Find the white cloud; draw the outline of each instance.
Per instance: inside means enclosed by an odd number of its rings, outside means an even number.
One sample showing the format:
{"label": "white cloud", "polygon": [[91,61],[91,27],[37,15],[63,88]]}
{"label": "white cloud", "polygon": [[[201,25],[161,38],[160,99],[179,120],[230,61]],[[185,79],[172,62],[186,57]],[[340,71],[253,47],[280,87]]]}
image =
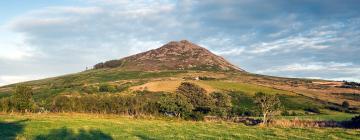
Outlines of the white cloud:
{"label": "white cloud", "polygon": [[214,50],[213,52],[218,55],[230,56],[235,55],[235,56],[237,55],[241,55],[245,50],[245,48],[232,48],[234,49],[220,50]]}
{"label": "white cloud", "polygon": [[297,63],[281,66],[276,66],[268,69],[262,70],[257,71],[257,73],[265,73],[284,72],[298,72],[303,71],[301,72],[308,71],[330,71],[349,72],[353,72],[360,69],[360,67],[356,67],[351,63],[347,63],[327,62],[309,62],[307,63]]}
{"label": "white cloud", "polygon": [[[8,35],[0,30],[0,38],[7,41],[0,40],[0,61],[7,59],[6,63],[1,62],[0,67],[6,64],[6,69],[0,69],[0,73],[10,75],[45,73],[50,71],[59,74],[75,72],[102,61],[118,58],[155,48],[169,41],[187,39],[207,48],[217,54],[222,55],[251,72],[261,70],[267,73],[281,73],[280,76],[293,74],[299,76],[310,76],[302,72],[313,72],[325,70],[331,74],[317,73],[322,77],[345,77],[355,73],[358,67],[360,38],[359,25],[359,19],[347,20],[340,19],[331,20],[323,18],[319,19],[291,10],[291,14],[286,14],[292,5],[288,8],[278,7],[278,2],[259,5],[259,1],[210,1],[204,2],[189,0],[182,1],[154,0],[80,0],[84,5],[45,7],[30,11],[8,21],[7,29],[20,34],[24,37],[14,39],[3,37]],[[352,65],[342,64],[325,64],[333,62],[353,62]],[[30,71],[21,71],[22,68],[32,69]],[[42,58],[38,57],[40,52]]]}
{"label": "white cloud", "polygon": [[0,61],[1,59],[10,60],[15,60],[19,61],[20,60],[26,59],[33,56],[33,54],[31,48],[21,47],[19,47],[11,45],[11,46],[0,42],[0,45],[3,45],[7,47],[0,47],[1,51],[0,52]]}
{"label": "white cloud", "polygon": [[162,45],[164,45],[159,41],[142,41],[135,39],[133,39],[129,41],[129,44],[131,44],[130,51],[129,55],[130,54],[135,54],[139,53],[153,49],[160,47]]}
{"label": "white cloud", "polygon": [[[0,27],[0,31],[1,31],[5,34],[0,34],[0,60],[13,60],[18,61],[26,59],[28,59],[33,56],[35,55],[35,50],[32,48],[26,45],[23,41],[24,40],[22,36],[10,33],[6,33],[6,30],[5,30]],[[0,65],[1,67],[1,63]]]}
{"label": "white cloud", "polygon": [[285,38],[269,42],[265,42],[258,44],[254,44],[250,46],[249,54],[250,53],[257,54],[261,54],[270,52],[281,53],[285,53],[291,51],[297,51],[305,49],[320,49],[318,50],[325,49],[330,47],[332,46],[326,45],[326,44],[334,42],[340,39],[341,38],[329,37],[324,37],[320,35],[319,36],[313,37],[296,36],[290,37]]}
{"label": "white cloud", "polygon": [[43,76],[27,75],[0,75],[0,86],[1,86],[13,83],[23,82],[31,80],[39,79],[47,77],[48,76]]}

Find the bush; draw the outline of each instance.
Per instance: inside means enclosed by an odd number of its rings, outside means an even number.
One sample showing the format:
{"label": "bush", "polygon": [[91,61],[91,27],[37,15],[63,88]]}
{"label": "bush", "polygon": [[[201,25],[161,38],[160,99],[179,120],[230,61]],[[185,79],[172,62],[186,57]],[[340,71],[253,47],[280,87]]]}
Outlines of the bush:
{"label": "bush", "polygon": [[320,113],[320,109],[315,107],[308,107],[310,108],[305,108],[304,111],[315,113],[319,114]]}
{"label": "bush", "polygon": [[104,67],[111,68],[113,68],[118,67],[122,65],[122,61],[118,60],[109,60],[111,61],[107,61],[104,63]]}
{"label": "bush", "polygon": [[189,99],[191,104],[196,108],[197,107],[201,107],[205,106],[206,107],[212,106],[214,105],[214,101],[208,94],[207,96],[206,90],[194,84],[188,82],[184,82],[178,87],[177,92],[178,93],[183,95]]}
{"label": "bush", "polygon": [[99,86],[99,91],[102,92],[116,92],[116,88],[112,85],[107,84],[103,84]]}
{"label": "bush", "polygon": [[329,106],[326,108],[333,111],[343,112],[346,110],[341,107],[337,106]]}
{"label": "bush", "polygon": [[122,65],[122,61],[118,60],[109,60],[111,61],[107,61],[103,63],[99,63],[95,65],[94,64],[94,69],[109,68],[113,68],[118,67]]}
{"label": "bush", "polygon": [[215,101],[215,105],[218,107],[222,107],[227,108],[232,106],[231,99],[231,98],[228,94],[224,93],[220,93],[217,92],[213,93],[212,92],[211,96]]}
{"label": "bush", "polygon": [[349,108],[350,106],[349,102],[347,101],[343,101],[342,106],[344,108]]}
{"label": "bush", "polygon": [[116,86],[117,91],[120,92],[127,90],[130,86],[136,85],[136,83],[127,82]]}
{"label": "bush", "polygon": [[158,101],[159,107],[160,112],[166,114],[170,115],[169,114],[173,115],[177,117],[184,117],[184,113],[185,114],[192,111],[193,107],[192,104],[190,104],[188,99],[184,96],[180,94],[170,94],[168,95],[163,96],[165,97],[160,98],[160,101]]}
{"label": "bush", "polygon": [[220,117],[224,117],[228,115],[229,110],[225,108],[219,107],[216,107],[212,108],[212,112],[211,110],[212,115],[219,116]]}
{"label": "bush", "polygon": [[197,107],[192,111],[197,112],[204,114],[209,114],[207,113],[211,112],[212,108],[207,106],[201,106]]}
{"label": "bush", "polygon": [[1,98],[0,101],[0,111],[6,112],[10,112],[13,108],[13,103],[12,103],[10,98],[8,97],[4,98]]}
{"label": "bush", "polygon": [[94,64],[94,69],[99,69],[104,68],[104,63],[99,63],[95,65]]}
{"label": "bush", "polygon": [[281,115],[284,116],[290,116],[290,113],[286,110],[284,111],[282,111]]}
{"label": "bush", "polygon": [[199,77],[199,80],[215,80],[217,78],[202,76],[204,77]]}
{"label": "bush", "polygon": [[353,117],[351,120],[343,122],[343,125],[348,128],[360,128],[360,115]]}
{"label": "bush", "polygon": [[201,121],[204,120],[204,114],[197,112],[190,112],[186,114],[185,113],[184,119],[187,120]]}
{"label": "bush", "polygon": [[91,86],[86,86],[82,88],[82,91],[89,94],[93,94],[99,92],[99,88],[95,86],[93,86],[89,85]]}
{"label": "bush", "polygon": [[231,116],[257,116],[260,114],[255,111],[252,111],[246,108],[238,107],[239,106],[236,106],[232,107],[230,112],[231,114]]}
{"label": "bush", "polygon": [[16,110],[22,112],[26,112],[32,110],[34,110],[35,104],[35,103],[32,98],[33,93],[32,88],[27,86],[20,85],[15,87],[15,92],[12,99]]}

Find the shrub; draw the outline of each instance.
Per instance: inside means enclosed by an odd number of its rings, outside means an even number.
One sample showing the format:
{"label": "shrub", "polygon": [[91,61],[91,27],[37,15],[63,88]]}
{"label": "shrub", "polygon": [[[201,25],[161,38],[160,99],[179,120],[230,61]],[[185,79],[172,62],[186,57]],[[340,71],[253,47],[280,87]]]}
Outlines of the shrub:
{"label": "shrub", "polygon": [[342,125],[338,122],[334,121],[323,121],[305,120],[301,120],[296,118],[294,119],[290,119],[292,120],[287,119],[273,120],[269,123],[274,126],[278,126],[287,128],[295,127],[299,128],[297,127],[338,127]]}
{"label": "shrub", "polygon": [[120,92],[127,90],[132,84],[131,82],[126,82],[126,83],[116,86],[117,91]]}
{"label": "shrub", "polygon": [[208,94],[207,96],[206,90],[194,84],[188,82],[184,82],[178,87],[177,92],[178,93],[183,95],[189,99],[191,104],[196,108],[199,107],[203,107],[203,106],[207,107],[212,106],[214,105],[214,101]]}
{"label": "shrub", "polygon": [[284,111],[282,111],[281,115],[284,116],[290,116],[290,113],[286,110]]}
{"label": "shrub", "polygon": [[34,109],[35,104],[32,98],[33,93],[32,88],[27,86],[19,85],[20,86],[16,86],[14,96],[13,94],[13,99],[12,97],[15,107],[15,109],[21,112],[26,112],[30,110]]}
{"label": "shrub", "polygon": [[13,108],[13,105],[10,98],[8,97],[4,98],[1,98],[0,101],[0,111],[6,112],[10,112]]}
{"label": "shrub", "polygon": [[343,124],[345,127],[350,128],[360,128],[360,115],[353,117],[352,119],[348,121],[344,121]]}
{"label": "shrub", "polygon": [[112,85],[107,84],[103,84],[99,86],[99,91],[102,92],[116,92],[116,88]]}
{"label": "shrub", "polygon": [[89,85],[91,86],[86,86],[82,88],[82,91],[89,94],[93,94],[99,92],[99,88],[95,86]]}
{"label": "shrub", "polygon": [[184,117],[184,114],[190,112],[193,108],[192,104],[190,104],[188,99],[184,96],[180,94],[170,94],[165,96],[159,99],[161,100],[158,102],[160,110],[161,113],[175,115],[173,116],[180,117]]}
{"label": "shrub", "polygon": [[260,114],[255,112],[256,111],[249,110],[249,109],[236,106],[232,107],[230,112],[231,116],[257,116]]}
{"label": "shrub", "polygon": [[349,102],[347,101],[343,101],[342,103],[342,107],[345,108],[349,108],[350,106]]}
{"label": "shrub", "polygon": [[225,108],[219,107],[216,107],[212,108],[212,112],[211,110],[212,115],[219,116],[220,117],[224,117],[228,115],[228,112],[229,110]]}
{"label": "shrub", "polygon": [[107,61],[104,63],[104,67],[111,68],[113,68],[121,66],[122,62],[123,61],[117,60],[109,60],[111,61]]}
{"label": "shrub", "polygon": [[327,107],[326,108],[333,111],[343,112],[346,110],[341,107],[337,106],[329,106]]}
{"label": "shrub", "polygon": [[204,77],[199,77],[199,80],[215,80],[217,78],[202,76]]}
{"label": "shrub", "polygon": [[314,107],[311,107],[303,109],[308,112],[316,113],[319,114],[320,112],[319,108]]}
{"label": "shrub", "polygon": [[186,114],[185,113],[184,119],[187,120],[201,121],[204,120],[204,114],[197,112],[190,112]]}
{"label": "shrub", "polygon": [[243,109],[242,108],[237,106],[233,106],[231,109],[230,114],[232,116],[242,116],[243,112]]}
{"label": "shrub", "polygon": [[207,106],[201,106],[197,107],[192,111],[197,112],[204,114],[209,114],[207,113],[211,112],[212,108]]}
{"label": "shrub", "polygon": [[104,63],[99,63],[95,65],[94,64],[94,69],[99,69],[104,68]]}
{"label": "shrub", "polygon": [[231,99],[231,98],[228,94],[224,93],[220,93],[217,92],[213,93],[212,92],[211,96],[215,101],[215,105],[218,107],[222,107],[227,108],[232,106]]}
{"label": "shrub", "polygon": [[353,128],[360,128],[360,115],[358,116],[356,116],[351,119],[351,123]]}

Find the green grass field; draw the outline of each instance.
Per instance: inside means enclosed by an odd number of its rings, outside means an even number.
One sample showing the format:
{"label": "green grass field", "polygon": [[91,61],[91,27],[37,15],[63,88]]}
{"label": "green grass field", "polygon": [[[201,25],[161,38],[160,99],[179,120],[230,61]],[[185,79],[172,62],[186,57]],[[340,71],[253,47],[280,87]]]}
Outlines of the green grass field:
{"label": "green grass field", "polygon": [[269,94],[277,94],[290,95],[294,95],[296,94],[287,91],[279,90],[267,87],[251,84],[237,82],[233,82],[215,81],[202,81],[202,83],[212,86],[214,88],[227,91],[239,91],[247,94],[252,96],[256,94],[255,93],[259,92],[263,92]]}
{"label": "green grass field", "polygon": [[8,140],[15,139],[146,139],[221,139],[250,139],[254,140],[259,139],[360,139],[360,130],[335,128],[288,128],[272,127],[246,126],[242,124],[223,122],[198,122],[158,118],[157,119],[145,118],[137,119],[133,118],[108,115],[68,114],[30,114],[26,115],[0,115],[0,139]]}

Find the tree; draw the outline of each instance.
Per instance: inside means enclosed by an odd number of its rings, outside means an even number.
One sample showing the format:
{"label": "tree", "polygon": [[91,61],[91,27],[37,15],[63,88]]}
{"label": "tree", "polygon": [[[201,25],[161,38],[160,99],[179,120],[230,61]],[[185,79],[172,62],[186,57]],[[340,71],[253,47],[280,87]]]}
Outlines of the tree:
{"label": "tree", "polygon": [[14,102],[15,106],[16,109],[21,112],[26,112],[32,108],[34,104],[32,97],[33,93],[32,88],[27,86],[21,85],[15,87],[15,93],[13,97]]}
{"label": "tree", "polygon": [[349,108],[350,106],[349,102],[347,101],[343,101],[342,106],[344,108]]}
{"label": "tree", "polygon": [[160,106],[160,111],[164,113],[171,113],[175,115],[177,117],[182,117],[184,113],[191,112],[193,108],[192,104],[190,104],[188,99],[184,96],[180,94],[169,94],[171,95],[167,95],[159,99],[161,100],[158,102]]}
{"label": "tree", "polygon": [[214,100],[215,98],[215,104],[218,108],[219,107],[227,108],[232,106],[231,99],[231,97],[225,93],[224,93],[214,92],[216,93],[212,93],[211,95]]}
{"label": "tree", "polygon": [[110,61],[106,61],[104,64],[104,67],[109,68],[113,68],[118,67],[122,65],[122,61],[120,60],[108,60]]}
{"label": "tree", "polygon": [[187,82],[184,82],[178,87],[177,92],[178,93],[183,95],[189,99],[191,104],[196,108],[200,108],[212,106],[214,105],[214,101],[208,94],[207,96],[206,90],[195,84]]}
{"label": "tree", "polygon": [[266,124],[267,124],[274,112],[279,111],[281,107],[281,103],[278,97],[273,95],[268,95],[261,92],[257,92],[255,96],[255,103],[259,106],[261,113],[262,111],[263,119],[263,123]]}
{"label": "tree", "polygon": [[7,112],[9,112],[12,108],[12,103],[10,98],[8,97],[0,99],[0,111]]}
{"label": "tree", "polygon": [[94,69],[99,69],[104,68],[104,63],[99,63],[95,65],[94,64]]}
{"label": "tree", "polygon": [[211,96],[215,101],[215,106],[211,111],[213,115],[216,115],[222,117],[227,116],[230,109],[232,107],[231,98],[228,94],[224,93],[215,92],[215,93],[210,94]]}

